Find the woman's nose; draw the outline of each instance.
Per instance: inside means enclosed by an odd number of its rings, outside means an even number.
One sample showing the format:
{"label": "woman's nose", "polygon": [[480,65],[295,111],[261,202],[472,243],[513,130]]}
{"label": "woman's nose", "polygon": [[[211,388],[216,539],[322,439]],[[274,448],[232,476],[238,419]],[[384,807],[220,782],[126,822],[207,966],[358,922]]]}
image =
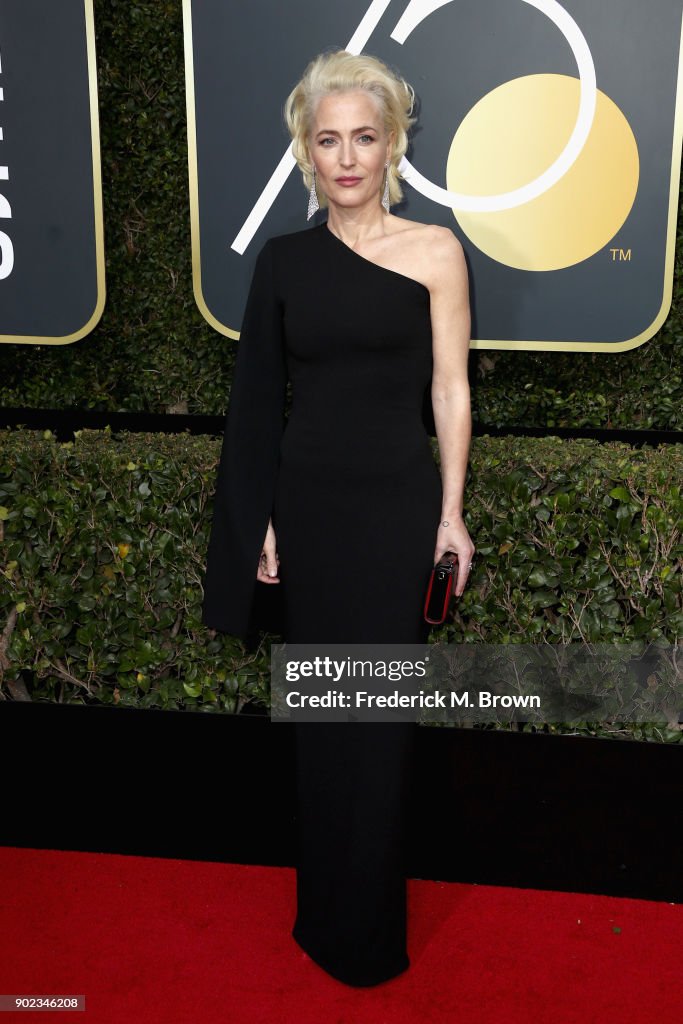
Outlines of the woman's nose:
{"label": "woman's nose", "polygon": [[353,151],[352,143],[348,142],[346,143],[342,143],[340,149],[340,163],[345,167],[352,166],[355,162],[355,155]]}

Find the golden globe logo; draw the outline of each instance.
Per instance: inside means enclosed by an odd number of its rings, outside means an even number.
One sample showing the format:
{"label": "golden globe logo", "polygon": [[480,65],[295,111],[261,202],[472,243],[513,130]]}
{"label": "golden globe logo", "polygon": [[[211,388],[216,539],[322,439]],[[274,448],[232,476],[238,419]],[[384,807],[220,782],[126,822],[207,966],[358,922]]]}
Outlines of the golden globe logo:
{"label": "golden globe logo", "polygon": [[[638,183],[638,146],[625,116],[611,100],[596,88],[596,72],[590,48],[578,24],[556,0],[519,0],[544,13],[564,36],[576,60],[579,80],[565,75],[531,75],[508,82],[487,94],[466,114],[452,140],[446,168],[447,190],[425,177],[404,157],[400,169],[404,180],[431,201],[451,208],[462,229],[476,246],[501,263],[524,270],[555,270],[584,260],[605,246],[623,225],[634,201]],[[232,244],[236,252],[243,253],[296,163],[289,147]],[[452,0],[411,0],[390,37],[403,45],[422,21]],[[361,53],[390,0],[374,0],[346,47],[351,53]]]}
{"label": "golden globe logo", "polygon": [[[203,315],[221,332],[237,338],[251,265],[265,237],[304,228],[304,197],[290,144],[284,142],[281,112],[284,98],[313,54],[336,47],[375,54],[400,70],[416,89],[421,107],[417,134],[400,170],[407,183],[405,217],[451,226],[465,246],[473,282],[473,348],[620,351],[636,347],[653,336],[666,319],[671,303],[683,123],[681,71],[681,0],[658,0],[656,19],[636,0],[496,0],[350,0],[341,7],[294,0],[285,9],[274,0],[264,0],[258,20],[235,0],[184,0],[195,295]],[[231,80],[217,58],[221,30],[239,67]],[[224,97],[222,125],[210,125],[217,90]],[[199,134],[206,173],[199,216]],[[195,66],[200,66],[204,92],[196,93]],[[220,166],[223,196],[212,192]],[[194,25],[200,27],[202,43],[193,46]],[[286,31],[293,22],[301,27],[294,39]],[[200,131],[195,108],[203,110]],[[224,228],[219,244],[216,224]]]}
{"label": "golden globe logo", "polygon": [[[557,270],[587,260],[614,239],[629,215],[637,193],[639,174],[638,144],[626,118],[612,99],[596,89],[589,133],[560,177],[541,191],[508,208],[454,209],[455,218],[470,240],[491,257],[512,267],[533,271]],[[488,200],[490,193],[515,192],[517,182],[539,178],[567,137],[580,103],[581,84],[569,76],[542,74],[520,78],[502,85],[481,99],[460,124],[451,144],[447,165],[448,189],[453,192],[472,192],[479,189]]]}

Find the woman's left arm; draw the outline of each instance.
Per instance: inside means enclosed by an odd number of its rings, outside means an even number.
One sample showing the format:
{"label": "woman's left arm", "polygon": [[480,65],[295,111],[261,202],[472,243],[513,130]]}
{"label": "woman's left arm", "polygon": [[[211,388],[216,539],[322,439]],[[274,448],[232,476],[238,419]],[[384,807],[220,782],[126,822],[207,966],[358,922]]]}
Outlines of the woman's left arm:
{"label": "woman's left arm", "polygon": [[471,324],[468,274],[462,245],[448,228],[434,227],[429,251],[431,312],[433,347],[433,369],[431,394],[440,458],[443,495],[441,519],[438,529],[434,557],[435,564],[448,549],[458,554],[458,573],[455,589],[456,596],[462,596],[475,549],[463,520],[463,498],[471,435],[471,414],[468,364]]}

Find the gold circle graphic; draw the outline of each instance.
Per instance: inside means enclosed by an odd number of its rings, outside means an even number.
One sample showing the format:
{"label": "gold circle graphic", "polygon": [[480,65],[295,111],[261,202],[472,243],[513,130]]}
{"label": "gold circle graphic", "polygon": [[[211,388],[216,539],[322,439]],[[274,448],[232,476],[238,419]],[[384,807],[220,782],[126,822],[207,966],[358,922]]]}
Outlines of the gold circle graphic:
{"label": "gold circle graphic", "polygon": [[[563,178],[541,196],[513,209],[489,212],[452,211],[463,231],[478,248],[497,261],[515,268],[534,271],[558,270],[582,262],[609,244],[624,223],[636,197],[639,177],[638,147],[628,121],[615,103],[598,89],[594,122],[584,148]],[[541,74],[512,79],[493,90],[475,104],[460,123],[451,145],[447,162],[447,189],[478,196],[511,191],[538,177],[560,155],[575,124],[579,104],[580,80],[565,75]]]}

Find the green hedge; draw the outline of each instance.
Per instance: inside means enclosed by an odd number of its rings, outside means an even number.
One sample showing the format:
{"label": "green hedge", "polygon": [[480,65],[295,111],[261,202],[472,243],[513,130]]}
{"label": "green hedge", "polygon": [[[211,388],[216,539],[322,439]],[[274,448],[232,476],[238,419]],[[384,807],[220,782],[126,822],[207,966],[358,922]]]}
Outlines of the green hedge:
{"label": "green hedge", "polygon": [[[49,432],[0,431],[0,571],[4,577],[0,602],[0,695],[6,699],[111,704],[150,708],[194,708],[205,712],[238,711],[248,702],[269,706],[269,642],[281,639],[265,633],[257,650],[248,651],[238,640],[206,629],[200,622],[201,586],[220,443],[218,438],[145,434],[112,434],[108,431],[80,431],[72,442],[59,444]],[[466,520],[478,550],[470,585],[446,625],[434,630],[431,639],[494,643],[657,640],[677,641],[682,632],[681,583],[682,445],[639,449],[585,440],[483,438],[473,441]],[[580,724],[574,731],[679,742],[682,731],[649,724],[621,729],[618,724]]]}
{"label": "green hedge", "polygon": [[[236,345],[210,328],[196,309],[192,292],[181,0],[95,0],[108,298],[102,321],[88,337],[70,346],[0,345],[0,406],[143,412],[188,411],[195,414],[221,414],[226,408]],[[655,339],[640,348],[622,354],[491,352],[478,353],[473,407],[475,419],[486,425],[597,426],[680,429],[683,404],[682,357],[681,256],[683,242],[678,235],[673,311]]]}

